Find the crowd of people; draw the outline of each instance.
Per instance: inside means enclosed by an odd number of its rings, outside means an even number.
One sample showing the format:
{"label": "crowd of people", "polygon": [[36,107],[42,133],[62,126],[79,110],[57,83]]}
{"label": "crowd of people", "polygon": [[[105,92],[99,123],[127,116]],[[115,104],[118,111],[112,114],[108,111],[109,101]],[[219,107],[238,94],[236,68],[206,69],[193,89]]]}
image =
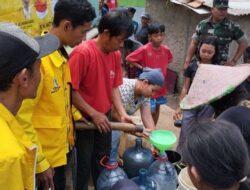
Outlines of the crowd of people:
{"label": "crowd of people", "polygon": [[[0,164],[0,189],[17,190],[30,190],[36,188],[40,190],[66,190],[66,169],[70,158],[76,155],[76,167],[75,190],[87,190],[91,174],[95,188],[98,176],[103,169],[99,163],[102,158],[107,155],[116,162],[120,136],[120,132],[112,132],[110,121],[134,123],[132,116],[139,109],[145,129],[139,136],[147,138],[151,131],[155,130],[160,112],[160,106],[167,103],[167,90],[166,86],[167,68],[174,58],[170,47],[164,45],[165,31],[165,26],[153,20],[147,12],[141,16],[141,25],[132,20],[136,10],[132,7],[124,10],[109,10],[102,0],[100,5],[102,16],[98,25],[98,37],[85,41],[86,34],[91,28],[91,24],[96,15],[94,8],[88,1],[68,0],[60,0],[55,4],[54,15],[51,30],[43,32],[40,37],[32,38],[13,23],[0,22]],[[174,119],[182,121],[181,132],[177,150],[183,157],[183,162],[187,165],[189,175],[193,183],[198,190],[213,190],[217,189],[230,190],[245,190],[250,189],[248,177],[250,173],[249,168],[249,140],[250,96],[250,76],[232,92],[210,104],[205,105],[194,110],[182,110],[177,108]],[[184,65],[184,81],[180,96],[180,102],[187,95],[200,64],[235,66],[243,54],[245,63],[250,63],[250,47],[247,48],[247,37],[238,25],[227,18],[228,0],[213,0],[210,17],[200,22],[197,27],[188,50]],[[122,58],[121,53],[125,40],[132,36],[142,44],[129,53],[125,59],[128,64],[136,68],[138,72],[138,78],[133,79],[123,78],[121,63]],[[97,130],[74,130],[74,121],[90,121],[95,125]],[[124,180],[115,185],[112,189],[140,189],[130,181]],[[232,58],[228,57],[229,45],[234,39],[238,44],[238,48]],[[74,48],[69,56],[65,49],[65,45]]]}

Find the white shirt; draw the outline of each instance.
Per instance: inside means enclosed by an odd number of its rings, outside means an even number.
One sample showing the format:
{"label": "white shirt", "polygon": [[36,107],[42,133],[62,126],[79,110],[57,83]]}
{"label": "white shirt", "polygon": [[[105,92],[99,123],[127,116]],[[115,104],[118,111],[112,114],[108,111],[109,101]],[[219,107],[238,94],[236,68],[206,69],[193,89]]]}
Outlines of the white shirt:
{"label": "white shirt", "polygon": [[120,87],[119,85],[119,89],[121,96],[122,102],[126,112],[130,115],[134,114],[141,106],[149,104],[150,101],[149,98],[145,98],[144,96],[141,96],[135,100],[135,87],[136,79],[131,79],[123,78],[123,83]]}

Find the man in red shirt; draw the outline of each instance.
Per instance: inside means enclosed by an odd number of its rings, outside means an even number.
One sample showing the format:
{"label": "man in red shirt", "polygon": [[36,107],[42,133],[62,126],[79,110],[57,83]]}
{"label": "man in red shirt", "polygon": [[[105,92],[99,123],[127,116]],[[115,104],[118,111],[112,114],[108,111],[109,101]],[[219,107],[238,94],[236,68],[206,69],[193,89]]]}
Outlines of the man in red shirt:
{"label": "man in red shirt", "polygon": [[82,112],[85,117],[93,122],[97,126],[98,130],[82,131],[77,131],[77,137],[76,141],[78,166],[77,171],[77,189],[88,189],[88,182],[91,166],[92,168],[92,175],[94,183],[96,186],[96,181],[101,169],[99,165],[100,159],[105,155],[109,155],[111,142],[110,124],[108,118],[112,104],[118,110],[121,121],[126,121],[131,122],[130,118],[126,113],[122,105],[118,86],[122,84],[121,57],[119,49],[123,46],[124,40],[133,33],[133,27],[132,20],[128,17],[127,13],[116,11],[111,11],[102,18],[98,27],[99,33],[97,38],[89,41],[83,42],[77,47],[73,51],[69,59],[72,78],[73,92],[73,104]]}

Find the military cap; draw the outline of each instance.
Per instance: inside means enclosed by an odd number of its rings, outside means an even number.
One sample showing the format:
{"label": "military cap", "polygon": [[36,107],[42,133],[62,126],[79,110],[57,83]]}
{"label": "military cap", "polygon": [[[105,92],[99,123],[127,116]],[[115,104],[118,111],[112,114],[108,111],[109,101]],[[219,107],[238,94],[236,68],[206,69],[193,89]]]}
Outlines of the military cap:
{"label": "military cap", "polygon": [[228,0],[213,0],[213,7],[220,8],[228,8]]}

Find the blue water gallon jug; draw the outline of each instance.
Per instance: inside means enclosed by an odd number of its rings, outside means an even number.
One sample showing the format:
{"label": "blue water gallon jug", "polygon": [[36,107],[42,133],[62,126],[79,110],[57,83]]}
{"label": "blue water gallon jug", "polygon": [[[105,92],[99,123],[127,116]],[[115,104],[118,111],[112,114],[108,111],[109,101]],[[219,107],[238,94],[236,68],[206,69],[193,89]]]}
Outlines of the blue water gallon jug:
{"label": "blue water gallon jug", "polygon": [[136,142],[134,147],[131,147],[126,150],[123,155],[123,160],[124,164],[123,167],[129,178],[131,178],[135,177],[139,175],[139,170],[142,168],[148,169],[151,164],[153,163],[154,159],[153,155],[150,149],[142,147],[142,139],[140,138],[138,138],[134,141]]}
{"label": "blue water gallon jug", "polygon": [[148,170],[148,175],[150,179],[154,180],[157,184],[157,190],[176,190],[177,184],[177,173],[174,166],[168,160],[166,154],[163,155],[157,158],[157,160],[152,163]]}
{"label": "blue water gallon jug", "polygon": [[124,170],[119,167],[117,161],[116,163],[112,162],[110,163],[104,161],[107,161],[108,157],[104,157],[100,162],[100,163],[104,168],[100,174],[97,180],[97,190],[110,190],[114,184],[120,180],[128,178]]}
{"label": "blue water gallon jug", "polygon": [[143,168],[139,170],[139,176],[131,179],[139,186],[141,190],[157,190],[157,185],[155,181],[151,179],[147,176],[147,170]]}

